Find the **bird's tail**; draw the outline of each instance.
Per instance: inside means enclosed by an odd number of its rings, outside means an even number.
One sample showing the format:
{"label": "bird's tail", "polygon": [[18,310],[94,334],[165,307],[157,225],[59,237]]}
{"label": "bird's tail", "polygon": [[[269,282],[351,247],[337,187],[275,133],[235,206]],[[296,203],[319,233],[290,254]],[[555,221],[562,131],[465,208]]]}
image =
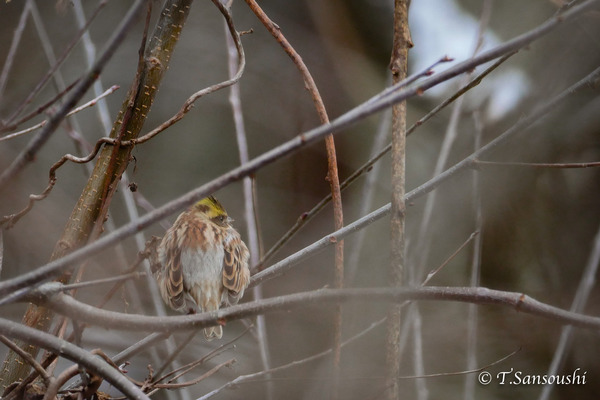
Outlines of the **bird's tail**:
{"label": "bird's tail", "polygon": [[[209,341],[216,338],[219,339],[222,337],[223,331],[221,325],[216,325],[214,326],[208,327],[204,329],[204,333],[205,337]],[[215,301],[214,296],[204,303],[202,309],[207,312],[215,311],[219,310],[219,301]]]}
{"label": "bird's tail", "polygon": [[205,338],[210,341],[216,338],[219,339],[222,337],[222,327],[219,325],[211,327],[204,328],[204,332]]}
{"label": "bird's tail", "polygon": [[[200,311],[205,312],[217,311],[219,308],[221,300],[220,293],[211,293],[208,288],[197,285],[191,288],[191,296],[194,300]],[[221,339],[223,332],[221,324],[204,328],[204,334],[206,339],[210,341],[216,338]],[[200,289],[206,289],[203,291]]]}

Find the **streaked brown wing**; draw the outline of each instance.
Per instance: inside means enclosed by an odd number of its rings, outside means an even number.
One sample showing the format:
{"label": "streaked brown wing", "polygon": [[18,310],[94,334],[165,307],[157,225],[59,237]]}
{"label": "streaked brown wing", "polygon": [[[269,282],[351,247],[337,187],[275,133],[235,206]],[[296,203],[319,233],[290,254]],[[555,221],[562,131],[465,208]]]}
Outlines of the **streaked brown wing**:
{"label": "streaked brown wing", "polygon": [[165,268],[163,271],[166,279],[162,279],[163,291],[163,297],[168,296],[164,300],[168,302],[172,309],[179,310],[185,305],[184,293],[183,274],[181,260],[181,247],[173,244],[178,242],[176,230],[173,230],[167,239],[165,239],[171,243],[167,243],[167,251],[165,259]]}
{"label": "streaked brown wing", "polygon": [[237,240],[231,240],[225,243],[224,244],[223,275],[223,286],[228,289],[234,298],[243,293],[249,282],[250,276],[249,277],[248,263],[249,253],[245,244],[240,240],[238,235]]}

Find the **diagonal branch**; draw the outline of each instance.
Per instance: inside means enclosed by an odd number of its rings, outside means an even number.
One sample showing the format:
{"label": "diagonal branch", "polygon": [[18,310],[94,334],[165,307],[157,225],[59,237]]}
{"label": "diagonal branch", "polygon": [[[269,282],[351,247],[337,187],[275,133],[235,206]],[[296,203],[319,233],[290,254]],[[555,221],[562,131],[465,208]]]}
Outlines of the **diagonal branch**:
{"label": "diagonal branch", "polygon": [[83,366],[93,372],[104,377],[108,381],[131,399],[139,399],[150,400],[145,394],[119,371],[114,368],[105,361],[97,357],[73,344],[49,334],[30,327],[27,327],[15,322],[0,318],[0,334],[2,334],[46,349]]}
{"label": "diagonal branch", "polygon": [[16,158],[12,163],[0,176],[0,191],[6,188],[6,185],[25,167],[34,159],[37,153],[57,128],[69,112],[83,96],[99,75],[116,50],[123,41],[124,38],[133,25],[142,7],[146,4],[147,0],[137,0],[132,6],[113,35],[109,40],[107,46],[93,66],[88,71],[83,79],[81,79],[63,104],[50,118],[47,125],[30,141],[26,147]]}

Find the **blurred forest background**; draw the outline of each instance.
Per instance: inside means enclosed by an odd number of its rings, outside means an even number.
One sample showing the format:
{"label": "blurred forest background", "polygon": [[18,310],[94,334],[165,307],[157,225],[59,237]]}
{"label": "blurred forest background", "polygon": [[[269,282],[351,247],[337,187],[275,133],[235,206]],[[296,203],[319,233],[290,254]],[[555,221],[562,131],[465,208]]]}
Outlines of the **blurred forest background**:
{"label": "blurred forest background", "polygon": [[[408,205],[406,254],[409,285],[419,285],[429,272],[451,259],[427,284],[438,286],[472,286],[474,253],[479,262],[479,286],[522,293],[562,309],[570,309],[595,246],[600,225],[600,170],[596,168],[545,168],[528,165],[492,164],[458,175],[428,195]],[[439,173],[473,152],[600,65],[600,6],[596,6],[515,54],[467,94],[414,131],[407,140],[407,193]],[[392,41],[392,0],[264,0],[259,3],[300,54],[313,75],[332,120],[390,85],[389,63]],[[437,301],[415,303],[406,309],[402,371],[407,376],[460,372],[487,366],[518,350],[511,358],[487,368],[492,375],[512,369],[538,375],[548,373],[563,329],[561,324],[503,307]],[[143,214],[240,165],[228,88],[201,98],[182,120],[148,142],[135,147],[126,177],[137,186],[135,212]],[[238,31],[253,30],[242,36],[247,66],[238,85],[251,159],[320,123],[297,68],[243,2],[234,1],[231,11]],[[557,12],[559,5],[552,1],[414,0],[409,12],[414,47],[409,53],[410,73],[419,72],[445,55],[461,62],[472,56],[480,36],[485,50],[538,26]],[[87,20],[100,1],[13,1],[0,4],[0,65],[4,65],[25,5],[32,3],[11,68],[0,86],[0,118],[5,122],[76,36],[82,12]],[[141,16],[100,75],[101,92],[116,84],[121,88],[105,98],[106,115],[99,104],[66,119],[28,167],[0,195],[0,216],[23,209],[29,196],[46,188],[49,168],[64,154],[77,153],[107,134],[134,77],[144,23]],[[176,113],[192,92],[228,79],[226,32],[222,16],[211,2],[196,0],[142,132],[148,132]],[[499,149],[486,161],[531,163],[584,163],[600,161],[600,98],[596,89],[581,91]],[[305,213],[329,193],[325,147],[322,140],[259,170],[255,175],[260,240],[266,251]],[[3,228],[2,281],[46,264],[89,175],[88,166],[68,163],[57,171],[58,182],[51,193],[10,229]],[[270,367],[285,365],[331,348],[333,307],[310,307],[265,316]],[[331,358],[327,356],[229,387],[213,395],[217,399],[309,399],[329,397]],[[385,375],[385,322],[342,348],[340,399],[380,399]],[[379,287],[388,285],[390,223],[387,216],[345,239],[346,287]],[[108,1],[58,70],[26,109],[28,113],[49,101],[87,70],[90,49],[100,50],[133,2]],[[530,399],[542,396],[542,385],[480,385],[476,373],[401,380],[404,398],[499,398]],[[264,370],[253,329],[185,377],[192,379],[231,357],[238,362],[192,387],[157,392],[156,399],[197,399],[237,377]],[[558,373],[587,372],[586,385],[554,385],[548,399],[595,399],[600,391],[600,338],[595,330],[574,329],[562,356]],[[388,111],[368,117],[335,137],[340,179],[345,179],[390,142]],[[390,154],[342,193],[346,225],[390,201]],[[332,246],[286,273],[261,285],[262,296],[270,297],[332,286],[334,251]],[[176,216],[162,222],[89,260],[83,280],[115,276],[126,270],[151,235],[161,236]],[[143,278],[128,282],[106,306],[113,311],[150,315],[164,313],[151,280]],[[351,338],[386,316],[387,304],[361,301],[344,303],[342,338]],[[333,231],[333,213],[329,204],[268,262],[267,267]],[[110,357],[148,334],[89,328],[84,331],[82,347],[102,349]],[[467,81],[462,75],[408,100],[408,126],[417,121]],[[170,351],[185,340],[189,332],[177,332],[169,344],[161,343],[130,360],[129,375],[143,381],[149,363],[157,370]],[[176,365],[186,365],[243,333],[245,325],[236,321],[226,325],[222,341],[207,342],[198,334],[177,358]],[[241,181],[216,192],[244,238],[248,238]],[[127,186],[121,186],[110,207],[106,231],[132,221],[125,198]],[[0,171],[6,169],[35,133],[0,142]],[[592,289],[579,312],[598,316],[600,300],[594,273],[585,281]],[[79,290],[77,299],[95,305],[109,291],[106,285]],[[1,305],[0,316],[20,322],[27,304]],[[0,138],[46,119],[44,113],[2,134]],[[151,30],[162,3],[155,1]],[[97,97],[91,89],[78,104]],[[450,258],[476,230],[479,234]],[[434,68],[436,73],[454,64],[445,63]],[[442,143],[455,133],[446,152]],[[472,72],[471,78],[486,68],[485,64]],[[61,359],[59,369],[71,364]],[[8,350],[0,345],[2,359]]]}

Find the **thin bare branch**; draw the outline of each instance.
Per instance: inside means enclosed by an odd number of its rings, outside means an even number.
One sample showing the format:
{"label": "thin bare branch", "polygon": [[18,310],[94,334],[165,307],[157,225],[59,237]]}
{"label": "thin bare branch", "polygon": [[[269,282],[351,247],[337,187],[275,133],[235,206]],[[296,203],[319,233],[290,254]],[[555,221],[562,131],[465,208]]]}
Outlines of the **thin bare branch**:
{"label": "thin bare branch", "polygon": [[[88,21],[79,31],[71,42],[67,46],[57,61],[52,55],[50,60],[51,66],[46,74],[24,100],[16,108],[13,113],[8,119],[10,126],[14,120],[42,89],[51,78],[66,59],[74,47],[79,41],[88,28],[100,11],[106,4],[107,0],[101,0]],[[42,25],[42,19],[39,14],[36,3],[30,0],[28,0],[34,22],[39,33],[38,35],[46,52],[52,51],[52,47],[48,42],[46,33]],[[13,124],[18,125],[37,114],[33,113]],[[99,73],[102,68],[101,66],[97,71],[93,71]],[[86,92],[84,91],[80,97]],[[76,103],[77,99],[72,106]]]}
{"label": "thin bare branch", "polygon": [[479,231],[475,231],[443,262],[437,267],[432,271],[428,273],[425,279],[422,283],[423,286],[427,285],[429,281],[451,261],[469,244],[479,235]]}
{"label": "thin bare branch", "polygon": [[134,279],[138,279],[146,275],[146,272],[135,271],[135,272],[127,273],[117,276],[106,278],[89,281],[70,284],[67,284],[61,289],[66,291],[70,290],[77,289],[110,283],[121,282],[127,280]]}
{"label": "thin bare branch", "polygon": [[[324,358],[332,353],[332,348],[302,359],[293,361],[289,363],[272,368],[268,370],[264,370],[249,374],[238,376],[233,380],[199,398],[198,400],[205,400],[212,397],[226,389],[235,387],[240,384],[253,382],[258,378],[265,377],[267,380],[271,374],[299,366],[317,360]],[[366,328],[342,342],[341,346],[344,347],[349,344],[364,336],[385,322],[386,318],[384,318],[371,324]]]}
{"label": "thin bare branch", "polygon": [[221,2],[215,0],[213,2],[217,7],[224,17],[229,29],[230,34],[233,39],[240,58],[237,71],[233,78],[218,83],[210,86],[195,93],[186,100],[178,112],[173,116],[148,133],[138,138],[126,141],[122,141],[119,145],[128,146],[144,143],[160,133],[180,120],[190,111],[196,101],[202,97],[228,87],[237,83],[243,74],[245,67],[245,54],[241,42],[240,35],[235,28],[233,20],[229,11]]}
{"label": "thin bare branch", "polygon": [[29,143],[26,147],[0,176],[0,191],[4,189],[9,181],[13,179],[22,169],[34,159],[37,153],[49,138],[69,112],[87,91],[122,42],[125,36],[134,24],[139,12],[145,4],[147,0],[136,0],[109,40],[107,46],[94,65],[88,71],[83,79],[78,83],[64,103],[50,118],[48,123],[42,129]]}
{"label": "thin bare branch", "polygon": [[509,359],[518,353],[521,349],[520,348],[497,360],[487,364],[481,367],[464,370],[463,371],[449,372],[435,373],[423,375],[405,376],[400,376],[399,379],[407,379],[428,378],[443,377],[447,376],[466,375],[471,374],[485,370],[493,366],[500,364]]}
{"label": "thin bare branch", "polygon": [[[25,215],[32,209],[35,202],[42,201],[48,196],[55,185],[57,180],[55,171],[68,161],[81,164],[89,162],[96,156],[104,142],[100,141],[89,155],[82,158],[69,154],[64,155],[61,159],[50,168],[49,175],[49,181],[47,186],[41,194],[30,194],[28,205],[17,213],[5,216],[0,219],[0,226],[6,226],[6,229],[10,229]],[[115,85],[96,98],[73,110],[66,115],[70,116],[88,107],[94,106],[98,100],[114,92],[119,87]],[[45,120],[38,124],[25,130],[11,134],[1,138],[0,141],[14,138],[43,126],[49,121]]]}
{"label": "thin bare branch", "polygon": [[154,384],[153,387],[161,389],[176,389],[184,387],[192,386],[205,379],[211,376],[217,372],[224,367],[228,367],[232,365],[235,361],[235,359],[231,359],[219,364],[197,378],[193,380],[181,383]]}
{"label": "thin bare branch", "polygon": [[[472,256],[471,258],[470,285],[475,287],[480,285],[481,263],[482,256],[483,238],[482,232],[484,228],[481,186],[481,177],[478,171],[473,172],[472,186],[474,209],[473,211],[476,237],[474,238]],[[472,369],[478,364],[477,355],[478,331],[478,308],[474,305],[470,305],[468,311],[467,340],[467,350],[466,354],[467,362],[466,369]],[[475,127],[474,142],[474,150],[480,149],[484,126],[481,120],[480,111],[475,111],[473,117]],[[465,378],[465,383],[464,400],[475,400],[475,393],[476,377],[468,374]],[[491,0],[485,3],[487,7],[491,7]]]}
{"label": "thin bare branch", "polygon": [[[518,133],[535,123],[543,116],[555,108],[570,95],[586,87],[600,75],[600,67],[578,82],[536,109],[532,114],[519,120],[517,123],[486,145],[482,147],[469,156],[435,177],[408,193],[405,197],[405,202],[410,202],[432,191],[459,172],[476,167],[476,161],[484,155],[491,153],[499,146],[509,140]],[[252,278],[251,285],[258,284],[282,273],[306,257],[322,250],[340,237],[344,237],[389,214],[391,206],[388,204],[363,217],[351,224],[323,238],[300,251],[273,265],[269,268],[256,274]]]}
{"label": "thin bare branch", "polygon": [[1,342],[13,351],[17,353],[23,360],[33,367],[36,372],[41,376],[47,386],[52,380],[52,376],[50,376],[42,366],[29,354],[21,349],[17,344],[10,340],[4,335],[0,335],[0,342]]}
{"label": "thin bare branch", "polygon": [[[170,350],[167,358],[159,368],[154,375],[160,375],[177,357],[187,346],[194,338],[198,332],[194,330],[194,331],[190,332],[186,338],[171,351]],[[156,380],[156,382],[160,382],[162,380],[166,379],[170,374],[174,374],[176,370],[169,374]],[[186,367],[179,367],[180,369]]]}
{"label": "thin bare branch", "polygon": [[136,386],[127,379],[120,371],[116,370],[105,361],[78,347],[66,341],[44,332],[23,325],[0,317],[0,334],[6,335],[48,350],[53,352],[78,364],[103,377],[123,393],[133,399],[148,400],[150,399]]}
{"label": "thin bare branch", "polygon": [[[79,79],[77,79],[58,93],[50,100],[44,104],[40,106],[29,114],[25,116],[19,121],[7,126],[0,128],[0,132],[4,132],[9,131],[14,129],[23,121],[30,119],[35,116],[40,114],[49,108],[61,98],[64,96],[78,83]],[[29,132],[37,129],[41,127],[47,123],[47,121],[42,121],[42,122],[24,130],[19,132],[4,136],[0,140],[3,140]]]}
{"label": "thin bare branch", "polygon": [[171,332],[161,332],[159,333],[155,332],[145,337],[141,340],[135,343],[119,353],[112,358],[115,363],[120,363],[124,362],[128,360],[137,354],[152,346],[158,342],[167,339],[171,336]]}
{"label": "thin bare branch", "polygon": [[[600,228],[596,233],[586,266],[581,276],[578,287],[570,308],[570,312],[582,312],[587,304],[588,300],[596,281],[597,272],[600,267]],[[548,374],[557,374],[566,355],[567,350],[572,342],[573,326],[564,326],[561,332],[560,338],[551,363],[548,369]],[[540,394],[539,400],[545,400],[549,398],[552,388],[547,388],[545,386]]]}
{"label": "thin bare branch", "polygon": [[488,161],[478,160],[477,159],[476,164],[483,167],[488,166],[501,166],[524,167],[542,168],[559,169],[576,169],[585,168],[600,167],[600,162],[572,163],[538,163],[516,162]]}
{"label": "thin bare branch", "polygon": [[46,392],[44,395],[43,400],[52,400],[56,399],[58,392],[63,385],[69,380],[79,374],[80,370],[79,365],[72,365],[63,371],[62,371],[58,377],[48,384],[46,386]]}
{"label": "thin bare branch", "polygon": [[4,254],[4,241],[3,232],[4,230],[0,228],[0,279],[2,275],[3,264]]}
{"label": "thin bare branch", "polygon": [[[258,223],[258,209],[255,177],[249,176],[243,179],[243,191],[245,216],[248,240],[247,242],[250,253],[250,265],[256,265],[262,255],[261,236]],[[247,163],[250,159],[240,91],[240,87],[236,84],[230,87],[229,101],[232,111],[240,162],[242,164]],[[271,358],[269,352],[268,336],[266,326],[265,316],[259,315],[256,319],[256,336],[258,343],[258,348],[263,369],[268,370],[271,366]],[[239,53],[239,48],[232,37],[227,35],[228,71],[230,78],[234,77],[240,66],[240,62],[243,55]],[[254,299],[263,299],[262,287],[256,285],[252,291]],[[273,386],[270,381],[267,385],[267,400],[273,399]]]}
{"label": "thin bare branch", "polygon": [[[0,75],[0,98],[3,97],[4,90],[15,58],[15,55],[22,37],[24,29],[26,25],[27,18],[31,10],[31,3],[26,2],[20,17],[17,25],[14,31],[13,38],[7,56],[4,66]],[[1,125],[6,124],[3,120]]]}

